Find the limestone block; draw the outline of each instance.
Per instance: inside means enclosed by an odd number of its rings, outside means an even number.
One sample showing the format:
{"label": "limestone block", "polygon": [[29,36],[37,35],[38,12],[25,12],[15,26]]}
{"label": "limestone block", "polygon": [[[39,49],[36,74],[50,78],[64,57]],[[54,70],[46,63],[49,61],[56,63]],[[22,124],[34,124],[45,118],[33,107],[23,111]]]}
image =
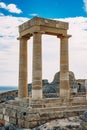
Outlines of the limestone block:
{"label": "limestone block", "polygon": [[36,121],[32,121],[31,123],[30,121],[29,128],[33,129],[31,128],[33,128],[37,126],[38,126],[38,122]]}
{"label": "limestone block", "polygon": [[9,122],[13,124],[16,124],[17,122],[17,118],[14,118],[10,117]]}
{"label": "limestone block", "polygon": [[76,111],[74,109],[72,113],[72,111],[64,111],[64,116],[65,118],[70,117],[77,116],[82,114],[82,113],[81,109],[80,111]]}
{"label": "limestone block", "polygon": [[9,115],[11,112],[11,108],[9,109],[10,108],[5,108],[4,111],[5,115],[9,116]]}
{"label": "limestone block", "polygon": [[28,128],[28,130],[30,126],[30,122],[26,121],[25,122],[25,128]]}
{"label": "limestone block", "polygon": [[21,112],[18,112],[17,114],[17,118],[20,119],[22,119],[22,115]]}
{"label": "limestone block", "polygon": [[2,111],[8,116],[12,117],[16,117],[16,110],[15,109],[7,108]]}
{"label": "limestone block", "polygon": [[30,113],[25,112],[27,111],[23,111],[21,112],[17,112],[17,118],[19,119],[23,119],[27,120],[27,118],[29,114]]}
{"label": "limestone block", "polygon": [[63,112],[55,112],[55,118],[63,118],[64,114],[63,116]]}
{"label": "limestone block", "polygon": [[5,115],[4,116],[4,120],[8,122],[9,122],[9,116]]}
{"label": "limestone block", "polygon": [[4,113],[3,112],[3,108],[0,108],[0,114]]}
{"label": "limestone block", "polygon": [[25,121],[21,119],[18,119],[18,126],[21,127],[25,128]]}
{"label": "limestone block", "polygon": [[43,120],[49,120],[49,115],[50,117],[49,113],[40,113],[40,119]]}
{"label": "limestone block", "polygon": [[6,109],[4,107],[3,110],[3,114],[5,114]]}
{"label": "limestone block", "polygon": [[56,112],[52,111],[54,112],[49,113],[49,117],[48,115],[49,119],[52,119],[63,118],[64,116],[63,112]]}
{"label": "limestone block", "polygon": [[16,110],[12,109],[10,115],[9,113],[10,117],[16,117],[16,112],[17,114]]}
{"label": "limestone block", "polygon": [[19,105],[26,108],[29,106],[29,103],[24,102],[20,102]]}
{"label": "limestone block", "polygon": [[58,21],[54,20],[47,19],[41,18],[36,17],[34,18],[30,20],[29,20],[23,24],[19,26],[19,32],[22,33],[20,32],[25,32],[26,29],[27,33],[31,32],[32,29],[36,27],[41,27],[39,28],[43,27],[46,27],[46,29],[50,29],[48,28],[52,29],[50,30],[58,28],[59,29],[67,30],[68,28],[68,24],[69,23],[60,21],[56,20]]}
{"label": "limestone block", "polygon": [[40,120],[40,117],[38,113],[34,114],[28,114],[26,118],[27,121],[33,121]]}
{"label": "limestone block", "polygon": [[83,130],[87,130],[87,122],[83,121],[79,124],[82,126]]}
{"label": "limestone block", "polygon": [[2,121],[3,117],[3,114],[0,114],[0,118]]}

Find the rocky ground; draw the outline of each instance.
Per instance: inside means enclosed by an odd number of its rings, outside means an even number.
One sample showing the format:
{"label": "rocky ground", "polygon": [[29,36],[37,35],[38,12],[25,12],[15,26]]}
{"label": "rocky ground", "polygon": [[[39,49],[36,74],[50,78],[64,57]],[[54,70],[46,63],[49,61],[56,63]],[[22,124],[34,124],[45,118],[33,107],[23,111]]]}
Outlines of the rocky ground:
{"label": "rocky ground", "polygon": [[78,116],[66,118],[64,119],[59,119],[53,120],[37,127],[32,129],[17,128],[16,126],[12,124],[7,124],[9,125],[3,126],[4,125],[0,124],[0,130],[87,130],[87,111],[85,112],[84,112],[82,116],[78,117]]}
{"label": "rocky ground", "polygon": [[33,129],[34,130],[82,130],[82,127],[80,125],[81,119],[78,117],[68,117],[70,118],[60,119],[54,120],[47,123],[38,127]]}
{"label": "rocky ground", "polygon": [[87,130],[87,111],[83,113],[83,115],[78,117],[78,116],[66,118],[64,119],[59,119],[51,121],[45,124],[33,129],[34,130]]}

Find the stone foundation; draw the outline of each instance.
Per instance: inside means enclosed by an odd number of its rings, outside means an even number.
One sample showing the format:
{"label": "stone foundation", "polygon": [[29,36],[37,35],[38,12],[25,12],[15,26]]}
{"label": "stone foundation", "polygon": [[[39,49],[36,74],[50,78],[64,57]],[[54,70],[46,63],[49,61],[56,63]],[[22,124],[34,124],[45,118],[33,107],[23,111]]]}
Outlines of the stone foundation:
{"label": "stone foundation", "polygon": [[17,128],[33,128],[45,123],[51,120],[58,119],[66,118],[69,117],[78,116],[82,114],[86,109],[87,111],[87,104],[86,100],[80,98],[80,100],[76,99],[75,100],[71,99],[70,101],[64,101],[64,99],[49,99],[35,100],[23,99],[22,101],[20,100],[9,101],[5,103],[0,106],[0,120],[3,121],[13,124],[17,126]]}

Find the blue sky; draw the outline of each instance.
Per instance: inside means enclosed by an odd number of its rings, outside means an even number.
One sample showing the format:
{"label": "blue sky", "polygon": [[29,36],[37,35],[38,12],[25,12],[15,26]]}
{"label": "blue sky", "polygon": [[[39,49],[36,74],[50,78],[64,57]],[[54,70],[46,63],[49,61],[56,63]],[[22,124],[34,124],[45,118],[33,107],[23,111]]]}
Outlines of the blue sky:
{"label": "blue sky", "polygon": [[70,17],[82,16],[86,17],[87,15],[86,11],[87,11],[86,7],[87,1],[87,0],[42,0],[44,1],[38,0],[25,0],[27,1],[23,0],[0,0],[2,2],[6,4],[7,7],[10,4],[14,4],[22,11],[19,13],[13,13],[8,11],[3,8],[0,8],[1,12],[5,14],[6,15],[11,15],[19,17],[19,16],[24,17],[28,17],[30,18],[35,14],[41,17],[52,18],[61,18],[59,17],[63,18]]}
{"label": "blue sky", "polygon": [[[69,40],[69,65],[70,63],[69,69],[74,72],[76,79],[84,78],[87,79],[87,59],[86,61],[87,53],[87,0],[35,0],[0,0],[0,85],[6,86],[18,86],[18,82],[19,58],[19,41],[17,41],[17,37],[19,36],[18,30],[18,26],[24,22],[36,16],[53,19],[64,21],[69,23],[69,27],[68,34],[71,34],[72,36]],[[48,79],[50,83],[51,82],[56,72],[58,72],[60,68],[59,65],[60,58],[59,53],[60,43],[59,39],[53,36],[43,35],[42,40],[43,38],[42,44],[43,42],[43,79]],[[32,82],[32,46],[33,38],[31,38],[28,42],[28,82]]]}

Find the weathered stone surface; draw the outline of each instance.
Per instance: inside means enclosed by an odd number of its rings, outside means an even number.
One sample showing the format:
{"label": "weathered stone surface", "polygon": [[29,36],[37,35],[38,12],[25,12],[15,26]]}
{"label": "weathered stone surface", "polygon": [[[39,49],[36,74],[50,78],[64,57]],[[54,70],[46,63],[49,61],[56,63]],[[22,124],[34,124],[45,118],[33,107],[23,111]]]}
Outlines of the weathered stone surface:
{"label": "weathered stone surface", "polygon": [[58,33],[62,34],[60,33],[66,34],[66,30],[68,29],[68,23],[60,21],[53,20],[47,19],[36,17],[32,19],[19,26],[19,31],[21,36],[27,35],[27,32],[29,34],[34,32],[35,31],[40,31],[44,32],[48,34],[58,35]]}
{"label": "weathered stone surface", "polygon": [[[30,109],[25,109],[21,108],[24,110],[20,110],[21,106],[20,107],[19,109],[16,109],[17,113],[17,116],[16,117],[12,117],[10,113],[9,116],[9,122],[13,124],[17,125],[18,128],[31,128],[31,129],[35,127],[40,126],[42,124],[51,120],[57,119],[68,118],[71,116],[77,116],[81,115],[85,108],[86,110],[87,107],[84,107],[84,109],[81,110],[81,106],[80,104],[80,109],[78,105],[76,106],[66,106],[67,104],[69,105],[69,102],[68,102],[64,104],[62,104],[63,106],[60,105],[60,108],[59,106],[55,108],[56,107],[52,108],[53,107],[49,108],[51,107],[43,108],[37,108],[29,110]],[[46,103],[49,103],[56,102],[54,103],[59,102],[62,101],[57,99],[52,99],[52,102],[51,99],[41,99],[43,100],[38,100],[32,101],[38,103],[42,102],[42,103],[46,101]],[[77,126],[73,126],[72,124],[72,127],[73,128],[77,128]],[[67,125],[67,129],[69,127],[71,127],[71,126],[68,126],[71,124]],[[14,110],[12,106],[12,111],[15,111],[15,108]],[[10,108],[9,104],[8,107]],[[8,119],[6,118],[5,118],[6,120]],[[53,129],[55,127],[54,125]],[[14,104],[13,105],[14,107]]]}
{"label": "weathered stone surface", "polygon": [[53,120],[41,125],[42,126],[39,126],[32,129],[35,130],[46,130],[44,129],[49,130],[85,130],[81,128],[83,127],[80,126],[80,121],[81,121],[79,117],[73,116],[75,117],[71,117],[62,119]]}
{"label": "weathered stone surface", "polygon": [[23,37],[21,38],[20,39],[20,53],[19,66],[19,83],[18,88],[19,86],[18,97],[21,98],[28,97],[28,93],[27,82],[27,42],[28,38],[24,37]]}
{"label": "weathered stone surface", "polygon": [[79,124],[82,126],[83,130],[87,130],[87,122],[83,121]]}
{"label": "weathered stone surface", "polygon": [[18,119],[18,126],[24,128],[25,128],[25,121],[21,119]]}
{"label": "weathered stone surface", "polygon": [[9,116],[5,115],[4,116],[4,120],[8,122],[9,122]]}
{"label": "weathered stone surface", "polygon": [[33,63],[32,69],[33,67],[32,76],[32,98],[35,99],[41,99],[42,97],[42,34],[38,32],[34,32],[36,33],[33,33],[33,62],[32,65]]}
{"label": "weathered stone surface", "polygon": [[1,93],[0,94],[0,102],[1,104],[1,99],[3,99],[3,98],[8,96],[11,97],[12,97],[11,101],[12,99],[13,101],[13,97],[17,97],[18,95],[18,91],[16,90],[11,90],[13,91],[9,91]]}
{"label": "weathered stone surface", "polygon": [[32,69],[33,67],[32,76],[32,98],[35,99],[41,99],[42,97],[42,34],[56,35],[59,39],[60,37],[60,96],[64,98],[66,97],[68,99],[70,98],[70,94],[69,79],[69,70],[68,53],[68,38],[72,36],[67,34],[68,27],[68,23],[64,22],[60,22],[55,20],[46,19],[37,17],[34,18],[19,26],[19,36],[21,37],[17,38],[20,40],[20,51],[19,68],[19,87],[18,96],[19,98],[23,98],[28,96],[27,85],[27,41],[32,35],[33,37],[33,58]]}
{"label": "weathered stone surface", "polygon": [[10,117],[9,122],[16,125],[17,123],[17,116],[16,118]]}
{"label": "weathered stone surface", "polygon": [[40,120],[40,116],[39,113],[35,113],[37,114],[28,114],[26,117],[27,122],[28,121],[39,120]]}
{"label": "weathered stone surface", "polygon": [[4,113],[3,112],[3,108],[0,108],[0,114]]}
{"label": "weathered stone surface", "polygon": [[37,126],[38,126],[38,125],[37,121],[32,121],[34,122],[30,122],[29,127],[30,128],[32,129],[33,128]]}
{"label": "weathered stone surface", "polygon": [[0,99],[0,103],[5,102],[10,100],[14,100],[15,98],[14,99],[15,95],[14,96],[8,95],[6,96],[5,96]]}
{"label": "weathered stone surface", "polygon": [[82,116],[82,120],[86,122],[87,122],[87,111],[85,111]]}
{"label": "weathered stone surface", "polygon": [[17,112],[17,118],[20,119],[26,119],[26,117],[28,113],[26,111],[24,112]]}
{"label": "weathered stone surface", "polygon": [[[76,80],[73,72],[71,71],[69,71],[69,80],[71,91],[71,92],[76,93],[77,93],[78,88],[78,84]],[[57,72],[55,75],[52,83],[56,83],[60,84],[60,72]]]}
{"label": "weathered stone surface", "polygon": [[[43,97],[48,98],[55,98],[59,97],[60,83],[60,72],[57,72],[54,77],[53,81],[50,83],[49,84],[48,80],[42,80],[42,81],[43,87],[42,85],[43,93]],[[74,73],[70,71],[69,73],[69,77],[70,85],[71,93],[76,94],[77,94],[78,90],[78,84],[75,78]],[[33,93],[32,92],[32,84],[29,84],[28,87],[29,94]],[[43,83],[44,82],[46,83]]]}
{"label": "weathered stone surface", "polygon": [[6,108],[5,113],[7,115],[11,117],[17,118],[16,117],[17,110],[9,108]]}
{"label": "weathered stone surface", "polygon": [[3,114],[0,114],[0,118],[2,121],[3,117]]}

